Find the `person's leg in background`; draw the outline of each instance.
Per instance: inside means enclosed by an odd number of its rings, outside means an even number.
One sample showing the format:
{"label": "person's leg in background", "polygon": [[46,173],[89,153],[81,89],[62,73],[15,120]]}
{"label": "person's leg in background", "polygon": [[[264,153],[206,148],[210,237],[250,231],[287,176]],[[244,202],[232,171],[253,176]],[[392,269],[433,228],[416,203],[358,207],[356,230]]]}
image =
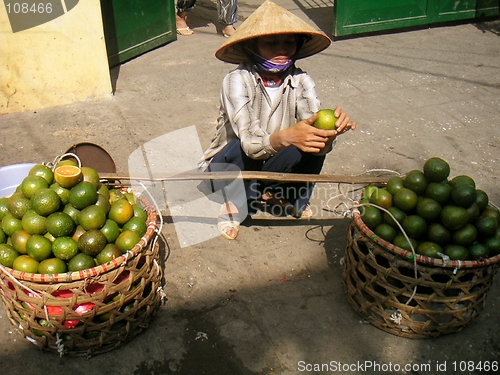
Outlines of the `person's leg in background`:
{"label": "person's leg in background", "polygon": [[191,35],[195,32],[190,29],[187,23],[187,12],[195,7],[196,0],[177,0],[176,9],[177,7],[176,20],[176,28],[179,35]]}
{"label": "person's leg in background", "polygon": [[224,26],[222,32],[223,35],[227,37],[233,35],[236,30],[234,26],[238,19],[238,0],[217,0],[218,22]]}

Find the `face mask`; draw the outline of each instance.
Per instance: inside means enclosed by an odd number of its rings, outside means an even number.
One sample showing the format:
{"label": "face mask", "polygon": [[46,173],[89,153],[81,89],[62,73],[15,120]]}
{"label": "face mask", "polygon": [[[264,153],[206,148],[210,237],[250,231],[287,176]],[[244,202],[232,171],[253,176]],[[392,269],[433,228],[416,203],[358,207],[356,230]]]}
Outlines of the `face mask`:
{"label": "face mask", "polygon": [[284,63],[274,63],[269,60],[267,60],[256,54],[252,52],[252,59],[259,71],[266,73],[278,74],[287,70],[294,64],[294,60],[290,59]]}

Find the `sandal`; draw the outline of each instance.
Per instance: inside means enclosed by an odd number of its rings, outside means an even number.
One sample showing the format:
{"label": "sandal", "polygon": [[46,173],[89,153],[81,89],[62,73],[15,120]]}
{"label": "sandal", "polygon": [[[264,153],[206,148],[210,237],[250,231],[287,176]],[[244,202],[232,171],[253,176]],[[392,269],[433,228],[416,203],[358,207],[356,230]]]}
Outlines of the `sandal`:
{"label": "sandal", "polygon": [[177,28],[177,34],[185,36],[188,36],[194,34],[194,31],[190,29],[189,25],[188,27],[182,28]]}
{"label": "sandal", "polygon": [[308,204],[302,212],[301,217],[300,215],[299,219],[310,219],[313,215],[312,209],[311,209],[309,205]]}
{"label": "sandal", "polygon": [[[236,31],[235,27],[233,25],[229,25],[225,27],[222,31],[223,36],[227,38],[231,37]],[[232,27],[231,32],[224,32],[224,30],[225,30],[230,26]]]}
{"label": "sandal", "polygon": [[222,205],[218,219],[217,227],[221,235],[225,238],[229,240],[234,240],[238,236],[240,225],[238,218],[239,212],[236,206],[231,202],[227,202]]}

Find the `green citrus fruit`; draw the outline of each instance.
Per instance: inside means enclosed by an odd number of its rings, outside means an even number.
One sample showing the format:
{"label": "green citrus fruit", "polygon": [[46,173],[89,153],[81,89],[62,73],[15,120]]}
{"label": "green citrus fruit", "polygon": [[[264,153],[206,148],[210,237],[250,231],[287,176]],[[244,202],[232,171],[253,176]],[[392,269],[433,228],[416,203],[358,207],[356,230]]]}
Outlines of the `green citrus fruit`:
{"label": "green citrus fruit", "polygon": [[390,178],[388,182],[386,187],[387,191],[393,195],[400,189],[404,187],[403,179],[401,177],[397,176]]}
{"label": "green citrus fruit", "polygon": [[490,217],[494,219],[499,223],[500,223],[500,210],[492,206],[487,206],[483,211],[480,216],[483,217]]}
{"label": "green citrus fruit", "polygon": [[94,204],[97,206],[101,207],[107,216],[111,207],[111,205],[109,202],[109,197],[102,194],[98,193],[98,198],[96,203]]}
{"label": "green citrus fruit", "polygon": [[450,173],[450,167],[448,163],[444,160],[438,157],[433,157],[429,159],[424,163],[423,171],[426,179],[430,182],[441,182],[447,180]]}
{"label": "green citrus fruit", "polygon": [[9,199],[8,197],[0,197],[0,221],[8,214],[10,213],[8,209],[8,205]]}
{"label": "green citrus fruit", "polygon": [[72,272],[79,271],[95,267],[96,265],[94,258],[91,256],[83,253],[79,253],[73,257],[68,263],[68,270]]}
{"label": "green citrus fruit", "polygon": [[37,164],[31,168],[28,174],[29,175],[39,176],[45,179],[46,180],[48,185],[52,184],[54,176],[53,172],[51,168],[45,165],[41,164]]}
{"label": "green citrus fruit", "polygon": [[46,259],[52,256],[52,244],[50,240],[43,236],[34,234],[27,240],[26,247],[27,256],[28,255],[38,262],[42,260]]}
{"label": "green citrus fruit", "polygon": [[465,175],[460,175],[451,179],[449,182],[452,187],[459,185],[464,184],[468,185],[474,188],[476,188],[476,185],[474,179],[469,176]]}
{"label": "green citrus fruit", "polygon": [[[31,208],[31,204],[30,200],[22,193],[18,192],[11,195],[9,199],[8,205],[8,209],[11,215],[18,219],[22,219],[23,215]],[[46,180],[41,179],[44,181]]]}
{"label": "green citrus fruit", "polygon": [[428,241],[421,243],[417,248],[416,252],[421,255],[423,255],[429,257],[437,258],[441,258],[439,254],[437,253],[443,253],[443,248],[442,250],[441,246],[436,243]]}
{"label": "green citrus fruit", "polygon": [[104,234],[100,230],[96,229],[92,229],[87,231],[80,236],[78,240],[78,247],[82,253],[92,256],[96,256],[107,244],[107,240]]}
{"label": "green citrus fruit", "polygon": [[134,204],[133,207],[134,217],[137,217],[146,222],[148,215],[147,213],[140,204]]}
{"label": "green citrus fruit", "polygon": [[55,168],[54,173],[54,179],[62,188],[70,189],[76,185],[83,180],[82,170],[77,166],[73,165],[60,165]]}
{"label": "green citrus fruit", "polygon": [[140,241],[141,237],[139,234],[133,231],[129,230],[124,230],[126,231],[121,232],[117,239],[116,239],[115,243],[122,252],[123,253],[125,253],[130,250]]}
{"label": "green citrus fruit", "polygon": [[46,217],[38,214],[32,209],[31,209],[26,212],[21,220],[22,226],[24,230],[31,234],[45,234],[47,230],[46,229]]}
{"label": "green citrus fruit", "polygon": [[442,224],[447,228],[451,230],[457,230],[461,228],[467,224],[469,217],[466,208],[451,205],[447,205],[442,209],[440,217]]}
{"label": "green citrus fruit", "polygon": [[48,188],[49,186],[48,182],[44,178],[40,176],[34,175],[29,175],[24,178],[21,184],[21,188],[22,192],[26,198],[31,199],[35,192],[43,188]]}
{"label": "green citrus fruit", "polygon": [[476,202],[475,202],[479,208],[480,212],[482,212],[487,208],[489,201],[489,197],[487,194],[487,193],[480,189],[477,189],[476,192]]}
{"label": "green citrus fruit", "polygon": [[372,195],[374,193],[379,189],[377,186],[373,185],[369,185],[364,188],[363,195],[364,198],[368,198],[369,199]]}
{"label": "green citrus fruit", "polygon": [[480,215],[480,210],[477,204],[475,203],[473,203],[473,204],[466,208],[468,215],[469,219],[468,220],[469,223],[473,223],[477,220]]}
{"label": "green citrus fruit", "polygon": [[27,243],[28,239],[32,236],[28,232],[23,229],[22,229],[15,231],[11,237],[11,243],[14,248],[18,253],[23,254],[27,254]]}
{"label": "green citrus fruit", "polygon": [[398,234],[397,230],[388,224],[384,223],[382,223],[376,227],[374,233],[380,237],[381,238],[387,241],[392,243],[392,242],[397,234]]}
{"label": "green citrus fruit", "polygon": [[371,204],[372,203],[386,209],[392,206],[393,198],[391,194],[390,194],[386,189],[382,188],[376,190],[376,191],[372,193],[369,199]]}
{"label": "green citrus fruit", "polygon": [[117,223],[110,219],[107,219],[104,225],[101,229],[100,227],[101,232],[105,235],[106,238],[108,243],[114,243],[121,231],[120,228]]}
{"label": "green citrus fruit", "polygon": [[121,250],[120,249],[116,244],[111,244],[111,243],[106,245],[102,251],[96,256],[96,260],[99,265],[107,263],[110,261],[115,259],[123,255]]}
{"label": "green citrus fruit", "polygon": [[79,165],[77,161],[73,159],[63,159],[65,160],[61,160],[56,164],[55,169],[56,169],[61,166],[74,166],[78,167]]}
{"label": "green citrus fruit", "polygon": [[421,195],[425,193],[428,183],[423,172],[419,170],[411,170],[405,177],[403,181],[404,187],[414,191],[417,195]]}
{"label": "green citrus fruit", "polygon": [[389,211],[383,213],[383,219],[386,224],[388,224],[397,230],[401,230],[400,229],[397,223],[401,224],[405,217],[407,216],[405,212],[394,206],[387,209]]}
{"label": "green citrus fruit", "polygon": [[67,272],[67,267],[66,262],[58,258],[50,258],[41,261],[38,266],[38,273],[41,274],[56,274],[63,273]]}
{"label": "green citrus fruit", "polygon": [[87,231],[93,229],[100,229],[105,223],[107,219],[106,213],[102,207],[96,205],[92,205],[82,209],[79,215],[78,221],[80,226]]}
{"label": "green citrus fruit", "polygon": [[14,248],[13,246],[6,244],[0,244],[0,264],[1,264],[6,267],[12,268],[14,260],[20,255]]}
{"label": "green citrus fruit", "polygon": [[383,220],[382,212],[377,208],[373,206],[365,206],[360,208],[361,217],[363,222],[365,223],[365,225],[373,231],[378,225],[382,224]]}
{"label": "green citrus fruit", "polygon": [[35,193],[31,199],[31,204],[36,213],[43,216],[47,216],[57,211],[61,204],[61,200],[55,191],[49,188],[42,188]]}
{"label": "green citrus fruit", "polygon": [[466,247],[472,245],[475,241],[477,237],[477,231],[474,225],[468,223],[463,227],[452,233],[452,240],[454,244],[460,245]]}
{"label": "green citrus fruit", "polygon": [[46,221],[46,225],[47,231],[55,237],[67,236],[71,235],[73,231],[75,226],[73,220],[67,213],[61,212],[55,212],[47,217]]}
{"label": "green citrus fruit", "polygon": [[16,218],[9,213],[9,214],[4,217],[1,222],[2,226],[2,229],[7,236],[12,236],[12,235],[16,230],[23,229],[21,220]]}
{"label": "green citrus fruit", "polygon": [[442,208],[440,204],[431,198],[425,197],[417,201],[416,210],[417,215],[421,216],[428,222],[434,222],[439,220]]}
{"label": "green citrus fruit", "polygon": [[432,242],[434,242],[440,245],[444,245],[449,243],[452,238],[452,234],[443,224],[439,223],[431,223],[428,228],[427,235],[427,239]]}
{"label": "green citrus fruit", "polygon": [[134,231],[139,234],[140,237],[144,236],[147,230],[147,226],[144,220],[141,219],[136,217],[133,217],[123,225],[122,230],[130,230]]}
{"label": "green citrus fruit", "polygon": [[393,197],[393,204],[398,208],[407,213],[413,210],[416,206],[418,202],[418,197],[416,193],[412,190],[407,188],[400,188]]}
{"label": "green citrus fruit", "polygon": [[468,184],[458,184],[453,186],[452,187],[451,196],[451,200],[454,205],[460,206],[466,208],[475,203],[477,195],[476,189]]}
{"label": "green citrus fruit", "polygon": [[484,244],[480,243],[476,243],[468,247],[469,254],[471,259],[477,260],[478,259],[488,258],[489,256],[489,248]]}
{"label": "green citrus fruit", "polygon": [[63,205],[65,205],[69,203],[69,189],[65,188],[64,188],[57,183],[53,183],[53,184],[49,186],[49,188],[55,191],[60,198]]}
{"label": "green citrus fruit", "polygon": [[490,256],[495,256],[500,254],[500,238],[494,237],[492,237],[485,240],[484,243],[488,248],[489,250]]}
{"label": "green citrus fruit", "polygon": [[124,199],[119,199],[112,204],[110,209],[108,213],[108,218],[114,221],[121,226],[125,224],[129,220],[133,217],[134,213],[133,207],[128,200]]}
{"label": "green citrus fruit", "polygon": [[67,204],[66,204],[63,210],[63,212],[69,215],[72,219],[76,226],[77,225],[79,224],[79,220],[80,210],[79,210],[75,208],[69,203]]}
{"label": "green citrus fruit", "polygon": [[442,206],[447,205],[449,202],[451,196],[451,192],[452,188],[447,182],[432,182],[428,184],[426,189],[425,196],[429,198],[433,199],[437,202]]}
{"label": "green citrus fruit", "polygon": [[81,169],[83,177],[83,181],[89,182],[93,184],[96,188],[97,191],[101,186],[100,178],[98,173],[94,168],[86,166],[82,166]]}
{"label": "green citrus fruit", "polygon": [[52,244],[52,251],[55,257],[60,259],[64,261],[68,261],[74,257],[79,251],[78,247],[78,243],[71,237],[63,236],[65,237],[60,237],[56,238]]}
{"label": "green citrus fruit", "polygon": [[424,218],[420,216],[416,215],[409,215],[403,220],[402,225],[404,230],[408,236],[417,239],[422,238],[426,234],[428,229],[428,225]]}
{"label": "green citrus fruit", "polygon": [[38,271],[38,266],[39,262],[32,258],[31,256],[27,255],[19,255],[18,257],[14,259],[12,266],[13,269],[18,271],[20,272],[33,273],[37,273]]}
{"label": "green citrus fruit", "polygon": [[334,110],[330,109],[322,109],[317,112],[317,118],[314,124],[315,127],[321,129],[328,130],[332,130],[336,128],[336,122],[338,118],[335,115],[335,114]]}
{"label": "green citrus fruit", "polygon": [[108,198],[109,201],[109,197],[110,193],[109,194],[109,189],[106,184],[101,183],[101,184],[97,192],[98,192],[98,194],[102,195]]}
{"label": "green citrus fruit", "polygon": [[72,188],[71,187],[69,201],[73,207],[80,210],[96,203],[98,198],[97,193],[96,187],[91,183],[86,181],[82,181]]}
{"label": "green citrus fruit", "polygon": [[466,247],[458,245],[452,244],[450,244],[444,247],[444,254],[448,256],[451,260],[468,260],[469,258],[469,253]]}
{"label": "green citrus fruit", "polygon": [[414,248],[415,252],[418,246],[418,243],[416,239],[409,237],[410,243],[402,233],[397,234],[399,235],[396,235],[393,241],[393,244],[398,247],[406,250],[411,251],[413,245],[413,250]]}
{"label": "green citrus fruit", "polygon": [[8,237],[5,233],[1,227],[0,228],[0,244],[6,243],[6,240],[7,242]]}
{"label": "green citrus fruit", "polygon": [[487,216],[482,216],[478,218],[474,224],[477,230],[478,236],[482,238],[485,238],[492,237],[495,235],[498,228],[498,224],[497,222],[494,218]]}

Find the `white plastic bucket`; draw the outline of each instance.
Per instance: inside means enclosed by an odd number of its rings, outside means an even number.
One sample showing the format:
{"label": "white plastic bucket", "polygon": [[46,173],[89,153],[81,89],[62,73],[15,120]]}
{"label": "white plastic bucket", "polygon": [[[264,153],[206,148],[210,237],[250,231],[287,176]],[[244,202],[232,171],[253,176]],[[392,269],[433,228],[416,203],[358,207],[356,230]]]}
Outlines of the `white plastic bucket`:
{"label": "white plastic bucket", "polygon": [[30,169],[37,163],[26,163],[22,164],[17,164],[0,167],[0,197],[7,197],[13,194],[18,186],[29,173]]}

